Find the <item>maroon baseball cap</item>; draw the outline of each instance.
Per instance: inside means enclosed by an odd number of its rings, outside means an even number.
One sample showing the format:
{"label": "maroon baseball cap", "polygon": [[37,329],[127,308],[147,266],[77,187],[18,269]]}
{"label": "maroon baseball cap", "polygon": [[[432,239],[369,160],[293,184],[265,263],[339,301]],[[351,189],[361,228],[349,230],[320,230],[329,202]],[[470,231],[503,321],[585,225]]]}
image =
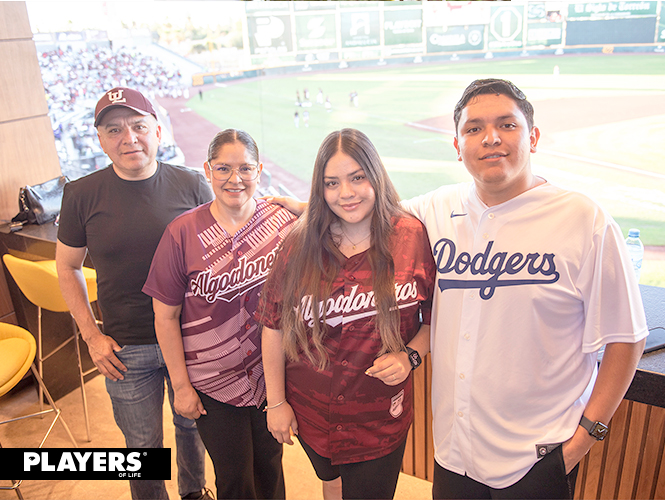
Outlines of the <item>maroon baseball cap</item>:
{"label": "maroon baseball cap", "polygon": [[104,114],[112,108],[121,106],[129,108],[145,116],[151,114],[157,119],[157,115],[151,103],[144,95],[137,91],[129,88],[121,87],[117,87],[106,92],[98,102],[95,109],[95,117],[94,126],[97,127]]}

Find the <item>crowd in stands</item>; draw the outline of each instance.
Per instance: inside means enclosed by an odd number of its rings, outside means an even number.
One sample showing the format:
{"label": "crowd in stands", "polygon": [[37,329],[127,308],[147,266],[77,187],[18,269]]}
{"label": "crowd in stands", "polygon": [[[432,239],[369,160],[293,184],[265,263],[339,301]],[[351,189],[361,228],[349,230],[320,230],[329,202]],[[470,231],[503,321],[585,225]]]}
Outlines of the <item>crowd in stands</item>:
{"label": "crowd in stands", "polygon": [[[38,57],[51,119],[63,173],[75,178],[85,174],[86,170],[98,168],[105,165],[107,160],[98,143],[93,125],[94,105],[104,91],[117,86],[131,87],[140,91],[154,102],[156,97],[178,97],[189,91],[183,83],[179,69],[154,57],[129,48],[122,47],[116,50],[99,46],[83,50],[70,47],[44,52]],[[165,144],[160,159],[166,161],[175,149],[173,145]]]}

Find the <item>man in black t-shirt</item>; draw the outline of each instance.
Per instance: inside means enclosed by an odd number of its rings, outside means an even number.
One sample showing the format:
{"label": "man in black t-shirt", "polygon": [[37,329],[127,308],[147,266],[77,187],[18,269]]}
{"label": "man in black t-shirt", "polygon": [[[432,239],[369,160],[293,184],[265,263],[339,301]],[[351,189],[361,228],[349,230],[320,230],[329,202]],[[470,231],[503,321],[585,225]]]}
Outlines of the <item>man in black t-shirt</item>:
{"label": "man in black t-shirt", "polygon": [[[156,339],[151,298],[141,292],[155,250],[167,224],[182,213],[212,199],[212,193],[203,176],[193,170],[157,162],[156,156],[161,137],[161,129],[151,104],[139,91],[118,87],[107,92],[97,103],[94,122],[102,148],[112,161],[112,165],[66,185],[62,205],[56,255],[58,274],[63,295],[75,318],[95,364],[106,379],[106,385],[113,404],[114,415],[129,448],[163,447],[162,411],[165,379],[172,402],[173,392],[164,361]],[[204,449],[194,421],[175,414],[179,494],[184,498],[210,498],[205,491]],[[99,330],[88,301],[81,267],[88,251],[97,271],[99,301],[104,321],[104,334]],[[164,480],[129,480],[133,499],[168,499]]]}

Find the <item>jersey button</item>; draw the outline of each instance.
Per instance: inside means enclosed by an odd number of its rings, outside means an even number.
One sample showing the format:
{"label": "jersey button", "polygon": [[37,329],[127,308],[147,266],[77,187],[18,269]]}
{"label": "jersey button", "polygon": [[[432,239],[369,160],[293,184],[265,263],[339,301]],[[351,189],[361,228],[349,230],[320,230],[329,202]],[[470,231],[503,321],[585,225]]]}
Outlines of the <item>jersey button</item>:
{"label": "jersey button", "polygon": [[495,214],[491,213],[487,215],[489,216],[488,217],[490,220],[495,218]]}
{"label": "jersey button", "polygon": [[341,431],[343,428],[343,426],[341,425],[337,425],[336,428],[337,431]]}
{"label": "jersey button", "polygon": [[463,412],[459,411],[457,414],[460,418],[463,417]]}
{"label": "jersey button", "polygon": [[348,361],[346,360],[344,360],[341,362],[342,366],[346,367],[348,365]]}
{"label": "jersey button", "polygon": [[338,395],[337,400],[339,401],[343,401],[344,399],[344,395],[340,395],[342,394]]}

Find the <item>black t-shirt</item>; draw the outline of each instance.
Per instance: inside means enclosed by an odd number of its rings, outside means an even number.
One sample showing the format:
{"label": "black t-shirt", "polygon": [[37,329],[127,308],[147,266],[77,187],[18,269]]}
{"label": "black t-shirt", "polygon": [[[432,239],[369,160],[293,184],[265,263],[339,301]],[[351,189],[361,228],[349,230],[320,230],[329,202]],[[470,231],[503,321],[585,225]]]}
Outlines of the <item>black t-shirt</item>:
{"label": "black t-shirt", "polygon": [[97,272],[98,297],[104,320],[104,332],[121,345],[139,345],[156,343],[152,302],[141,290],[147,277],[154,252],[167,225],[178,215],[212,199],[212,192],[203,175],[191,169],[160,163],[155,174],[147,180],[129,181],[119,178],[111,166],[65,185],[57,239],[69,247],[87,247]]}

